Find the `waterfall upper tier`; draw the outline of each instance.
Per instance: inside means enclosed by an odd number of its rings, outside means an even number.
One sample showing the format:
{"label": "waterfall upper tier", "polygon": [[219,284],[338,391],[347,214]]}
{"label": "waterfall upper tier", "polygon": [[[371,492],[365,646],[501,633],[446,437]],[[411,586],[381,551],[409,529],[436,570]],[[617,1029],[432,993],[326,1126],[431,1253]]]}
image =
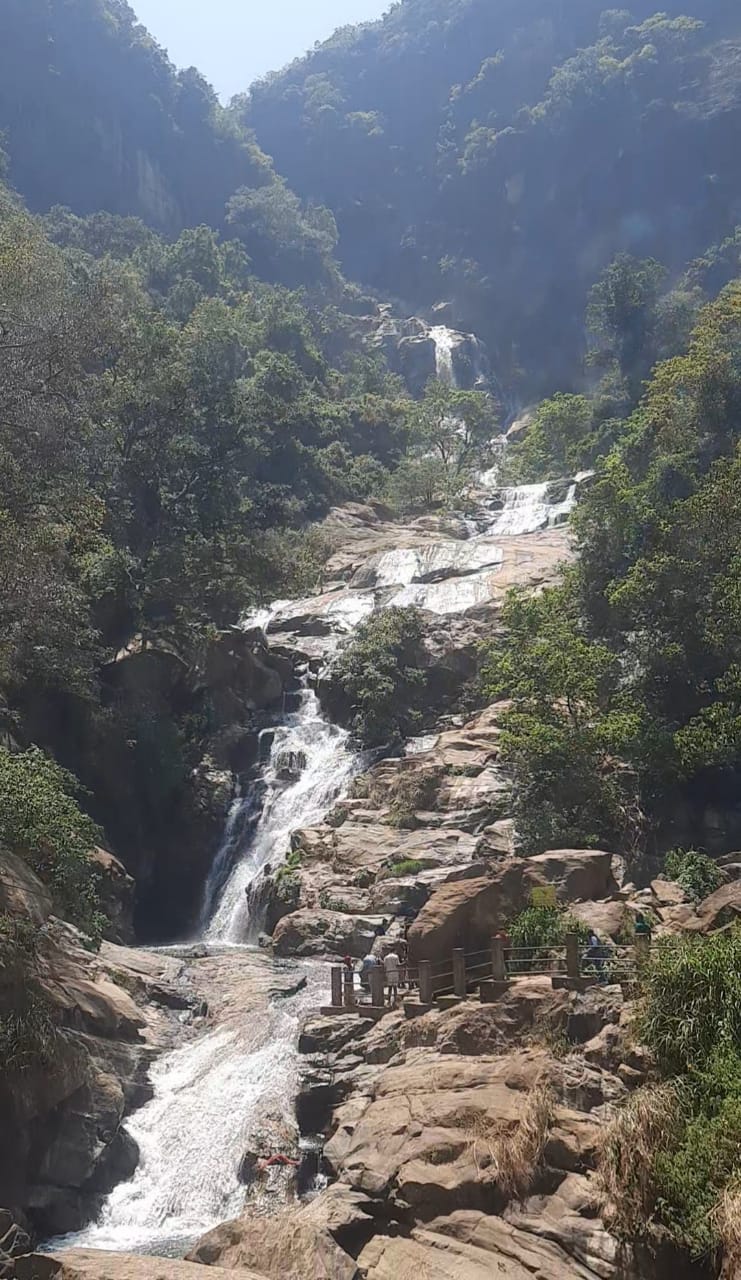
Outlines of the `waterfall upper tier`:
{"label": "waterfall upper tier", "polygon": [[486,351],[480,340],[473,334],[460,331],[445,324],[428,322],[417,315],[403,319],[393,315],[389,306],[381,306],[377,315],[364,318],[368,330],[367,345],[383,352],[390,367],[404,378],[412,395],[421,395],[432,377],[464,390],[494,390],[494,380]]}
{"label": "waterfall upper tier", "polygon": [[396,521],[383,506],[351,504],[333,511],[323,527],[336,549],[327,564],[321,591],[297,602],[278,601],[268,614],[246,620],[246,625],[265,627],[270,644],[301,651],[309,660],[326,660],[359,623],[380,607],[413,605],[434,616],[485,618],[498,611],[507,590],[514,585],[537,587],[555,579],[558,567],[573,554],[567,519],[578,497],[578,481],[567,481],[481,491],[472,517],[427,516],[405,523]]}

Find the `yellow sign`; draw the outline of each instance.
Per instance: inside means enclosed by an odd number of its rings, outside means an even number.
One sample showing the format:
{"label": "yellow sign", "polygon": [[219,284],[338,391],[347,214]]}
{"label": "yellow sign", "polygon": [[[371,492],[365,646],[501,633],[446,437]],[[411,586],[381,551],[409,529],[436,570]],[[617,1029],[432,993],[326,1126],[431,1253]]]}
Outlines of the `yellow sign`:
{"label": "yellow sign", "polygon": [[555,908],[557,905],[556,886],[552,885],[546,885],[533,888],[531,894],[531,902],[534,907],[545,908]]}

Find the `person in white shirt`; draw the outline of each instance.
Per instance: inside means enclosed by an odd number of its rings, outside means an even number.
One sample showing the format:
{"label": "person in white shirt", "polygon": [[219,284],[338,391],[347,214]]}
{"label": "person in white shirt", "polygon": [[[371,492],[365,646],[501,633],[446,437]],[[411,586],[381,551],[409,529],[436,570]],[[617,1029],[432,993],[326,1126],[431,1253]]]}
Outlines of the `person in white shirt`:
{"label": "person in white shirt", "polygon": [[399,956],[394,950],[385,956],[384,960],[384,964],[386,983],[388,990],[388,1003],[390,1005],[398,1000],[398,993],[400,981],[400,970],[401,966]]}

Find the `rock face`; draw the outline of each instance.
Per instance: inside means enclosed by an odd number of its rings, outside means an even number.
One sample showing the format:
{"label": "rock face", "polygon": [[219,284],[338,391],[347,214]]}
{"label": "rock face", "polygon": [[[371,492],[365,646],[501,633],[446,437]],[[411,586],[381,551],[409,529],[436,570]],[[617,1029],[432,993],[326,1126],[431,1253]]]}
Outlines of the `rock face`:
{"label": "rock face", "polygon": [[369,1235],[370,1218],[365,1211],[367,1200],[341,1184],[331,1188],[322,1196],[298,1210],[293,1209],[270,1219],[245,1217],[217,1228],[204,1237],[189,1256],[195,1262],[239,1270],[244,1267],[256,1267],[271,1280],[355,1280],[361,1275],[354,1260],[338,1242],[338,1237],[347,1241]]}
{"label": "rock face", "polygon": [[[344,637],[380,605],[416,606],[428,614],[431,628],[445,618],[444,629],[455,629],[447,647],[461,650],[485,638],[509,588],[517,583],[535,588],[555,580],[558,566],[572,555],[568,528],[552,522],[563,505],[563,489],[554,485],[552,495],[541,493],[533,505],[522,508],[521,516],[532,515],[533,529],[524,518],[502,535],[498,529],[503,501],[492,491],[481,490],[476,542],[471,541],[474,528],[452,517],[428,516],[400,523],[380,504],[348,504],[331,512],[320,528],[334,549],[325,566],[323,588],[317,595],[275,606],[266,625],[270,650],[298,652],[317,664],[333,654]],[[442,636],[425,642],[432,666],[439,657]]]}
{"label": "rock face", "polygon": [[[252,1266],[272,1277],[378,1277],[384,1280],[421,1276],[453,1280],[500,1275],[510,1280],[639,1280],[663,1274],[655,1259],[650,1264],[614,1240],[601,1221],[595,1172],[601,1127],[610,1108],[646,1077],[646,1064],[630,1054],[627,1010],[619,987],[594,989],[584,994],[552,990],[547,978],[531,978],[513,985],[494,1005],[467,1002],[408,1021],[401,1013],[390,1013],[379,1023],[351,1018],[314,1019],[305,1029],[301,1044],[308,1055],[305,1090],[328,1090],[322,1072],[331,1078],[325,1159],[337,1182],[305,1208],[267,1223],[248,1214],[203,1238],[191,1256],[197,1261],[224,1266]],[[628,1083],[617,1074],[621,1061],[634,1063]],[[666,1275],[683,1275],[675,1256]],[[549,1047],[560,1038],[557,1057]]]}
{"label": "rock face", "polygon": [[[186,771],[161,793],[155,779],[151,787],[142,785],[142,771],[149,777],[151,765],[136,758],[136,737],[103,737],[97,775],[88,782],[96,794],[100,816],[113,849],[137,884],[136,934],[143,940],[182,937],[198,914],[204,883],[220,840],[237,773],[252,765],[257,751],[257,717],[272,704],[281,705],[284,691],[293,679],[293,663],[268,647],[262,633],[236,627],[212,635],[186,654],[164,636],[153,638],[136,635],[102,671],[107,685],[135,726],[144,719],[154,725],[154,731],[187,715],[207,718],[210,732],[202,744],[202,758]],[[121,941],[129,939],[122,921],[116,935]]]}
{"label": "rock face", "polygon": [[33,984],[35,1005],[49,1021],[50,1031],[44,1032],[50,1059],[29,1065],[6,1061],[0,1081],[0,1201],[23,1209],[41,1233],[52,1234],[76,1229],[84,1224],[116,1182],[132,1174],[139,1154],[121,1126],[126,1113],[147,1098],[147,1069],[154,1051],[169,1040],[170,1024],[153,997],[175,987],[182,964],[173,958],[149,956],[104,942],[97,956],[84,949],[78,931],[53,918],[47,892],[26,865],[5,854],[0,857],[0,909],[36,926],[34,961],[0,967],[0,1016],[16,1015],[27,1009],[29,984]]}
{"label": "rock face", "polygon": [[[34,1255],[20,1260],[16,1265],[16,1280],[201,1280],[202,1270],[192,1263],[176,1260],[91,1250],[72,1249],[56,1255]],[[246,1268],[237,1271],[214,1268],[211,1274],[212,1280],[224,1280],[228,1275],[234,1280],[266,1280],[266,1277]]]}

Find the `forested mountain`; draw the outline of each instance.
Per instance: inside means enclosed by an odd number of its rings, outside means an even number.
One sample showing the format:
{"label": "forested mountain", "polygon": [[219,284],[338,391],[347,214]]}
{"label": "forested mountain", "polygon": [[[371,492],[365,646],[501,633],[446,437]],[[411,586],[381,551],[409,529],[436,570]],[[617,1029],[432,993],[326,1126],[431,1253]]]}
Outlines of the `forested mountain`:
{"label": "forested mountain", "polygon": [[233,226],[246,244],[256,273],[292,284],[322,281],[335,273],[330,261],[337,237],[333,219],[326,211],[303,207],[273,171],[273,166],[235,116],[221,107],[212,88],[194,68],[177,72],[151,36],[139,24],[126,0],[6,0],[0,9],[0,134],[7,152],[9,180],[36,213],[62,204],[81,216],[100,212],[137,216],[162,233],[175,237],[182,229],[204,223],[218,230]]}
{"label": "forested mountain", "polygon": [[586,291],[618,251],[655,257],[674,271],[730,233],[741,218],[741,194],[735,144],[741,122],[741,13],[733,0],[672,0],[660,7],[644,0],[611,10],[600,0],[402,0],[381,23],[345,29],[304,59],[254,85],[237,110],[296,192],[330,206],[340,230],[339,255],[346,273],[417,307],[452,298],[458,323],[485,338],[507,385],[518,385],[525,397],[579,378]]}

